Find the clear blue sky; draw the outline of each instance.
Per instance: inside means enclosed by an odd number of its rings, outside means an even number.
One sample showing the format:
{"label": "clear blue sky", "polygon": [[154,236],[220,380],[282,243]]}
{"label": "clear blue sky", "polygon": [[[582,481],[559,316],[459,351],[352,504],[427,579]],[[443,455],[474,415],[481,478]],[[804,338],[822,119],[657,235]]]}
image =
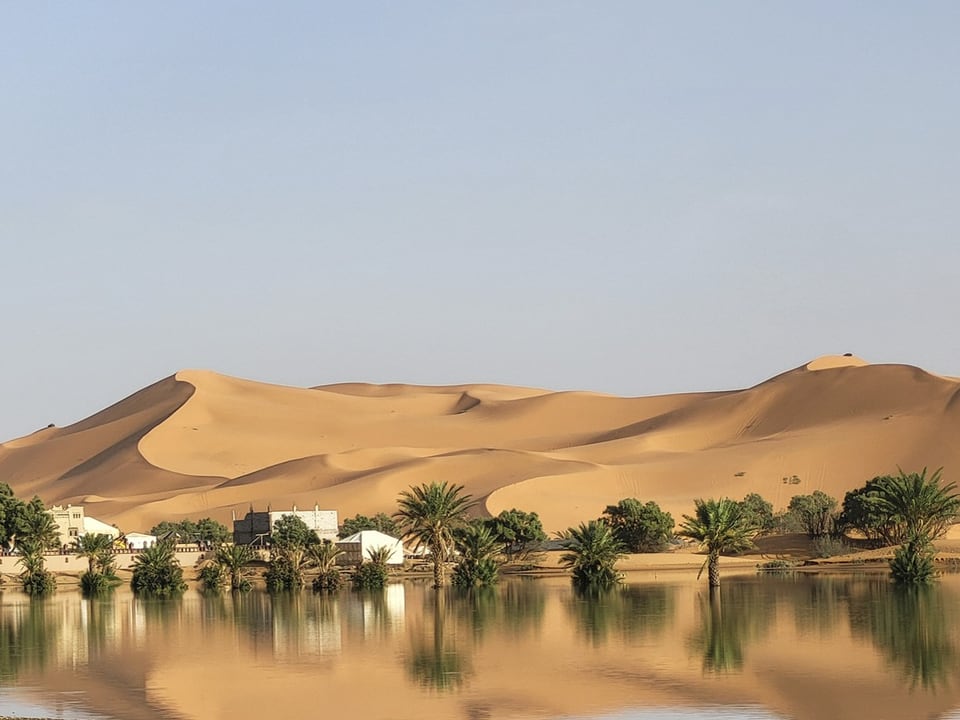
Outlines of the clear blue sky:
{"label": "clear blue sky", "polygon": [[854,352],[870,361],[907,363],[960,375],[960,3],[952,2],[435,2],[117,2],[12,2],[0,4],[0,338],[0,440],[77,420],[180,368],[199,367],[295,386],[350,381],[427,383],[492,382],[639,395],[748,386],[824,353]]}

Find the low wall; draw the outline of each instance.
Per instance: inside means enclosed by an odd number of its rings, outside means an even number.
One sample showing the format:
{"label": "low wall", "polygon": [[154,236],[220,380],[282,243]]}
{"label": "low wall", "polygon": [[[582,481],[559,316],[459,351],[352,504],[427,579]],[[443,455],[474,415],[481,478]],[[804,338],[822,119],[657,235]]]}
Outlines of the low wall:
{"label": "low wall", "polygon": [[[71,554],[49,553],[45,555],[46,567],[50,571],[58,573],[69,573],[78,575],[88,569],[88,560]],[[180,564],[186,571],[195,567],[201,559],[213,554],[212,551],[202,552],[195,550],[177,550],[176,556]],[[7,575],[19,575],[23,569],[18,555],[0,555],[0,574]],[[114,554],[116,568],[123,570],[128,570],[132,568],[135,556],[139,555],[138,551],[119,551]],[[187,573],[188,578],[193,577]]]}

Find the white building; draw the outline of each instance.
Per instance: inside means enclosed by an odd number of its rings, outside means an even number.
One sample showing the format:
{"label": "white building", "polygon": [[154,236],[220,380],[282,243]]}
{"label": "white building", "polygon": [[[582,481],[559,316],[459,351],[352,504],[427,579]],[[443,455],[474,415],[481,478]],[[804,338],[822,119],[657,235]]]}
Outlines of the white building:
{"label": "white building", "polygon": [[114,540],[119,537],[120,533],[118,528],[98,520],[89,516],[83,516],[83,534],[104,534],[109,536]]}
{"label": "white building", "polygon": [[233,540],[235,544],[243,544],[247,545],[261,542],[272,534],[275,523],[282,517],[293,515],[299,517],[322,540],[336,540],[338,532],[338,515],[336,510],[322,510],[317,506],[311,510],[298,510],[295,505],[291,511],[270,511],[256,512],[251,509],[243,519],[233,519]]}
{"label": "white building", "polygon": [[385,547],[389,550],[387,565],[402,565],[404,561],[404,550],[401,540],[375,530],[364,530],[337,541],[337,546],[345,552],[340,558],[339,563],[346,565],[358,565],[363,561],[368,560],[370,556],[370,551]]}
{"label": "white building", "polygon": [[157,537],[149,534],[133,532],[125,534],[125,539],[129,547],[134,550],[142,550],[155,545],[157,541]]}

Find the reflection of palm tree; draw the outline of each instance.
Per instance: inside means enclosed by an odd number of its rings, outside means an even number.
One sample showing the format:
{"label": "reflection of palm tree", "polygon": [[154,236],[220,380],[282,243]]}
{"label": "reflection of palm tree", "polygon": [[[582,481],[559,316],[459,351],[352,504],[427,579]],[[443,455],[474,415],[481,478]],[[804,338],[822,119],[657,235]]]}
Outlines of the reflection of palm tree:
{"label": "reflection of palm tree", "polygon": [[755,640],[765,634],[775,614],[775,597],[769,593],[766,583],[755,584],[731,584],[724,591],[722,604],[719,593],[711,592],[707,598],[700,596],[700,630],[691,638],[691,647],[697,652],[702,654],[703,668],[705,672],[722,672],[742,669],[745,643]]}
{"label": "reflection of palm tree", "polygon": [[603,644],[611,631],[616,631],[622,638],[631,639],[661,633],[673,617],[673,588],[658,585],[603,588],[575,588],[574,596],[569,606],[582,633],[596,645]]}
{"label": "reflection of palm tree", "polygon": [[423,687],[442,691],[455,690],[462,686],[467,669],[465,660],[458,652],[454,641],[446,641],[444,633],[445,623],[451,619],[445,615],[446,594],[438,591],[433,598],[433,615],[432,642],[428,642],[424,635],[419,635],[412,640],[412,646],[408,664],[408,670],[414,679]]}
{"label": "reflection of palm tree", "polygon": [[918,686],[931,690],[947,685],[958,669],[958,652],[951,633],[955,618],[948,618],[948,608],[953,613],[953,605],[947,601],[941,588],[936,586],[901,588],[882,584],[873,585],[865,604],[855,607],[851,605],[851,627],[854,632],[868,635],[877,647],[883,651],[890,663],[900,667],[904,678],[912,689]]}

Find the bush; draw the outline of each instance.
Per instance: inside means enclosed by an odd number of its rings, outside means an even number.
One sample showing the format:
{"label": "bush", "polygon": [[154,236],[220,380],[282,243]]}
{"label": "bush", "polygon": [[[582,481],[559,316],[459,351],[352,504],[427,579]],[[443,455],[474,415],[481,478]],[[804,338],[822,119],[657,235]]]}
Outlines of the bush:
{"label": "bush", "polygon": [[99,572],[92,572],[87,569],[80,577],[80,585],[83,596],[93,596],[102,594],[115,588],[120,582],[119,578],[111,574],[106,574]]}
{"label": "bush", "polygon": [[824,536],[815,539],[812,545],[812,555],[816,558],[828,558],[852,553],[855,549],[852,547],[841,538],[833,538]]}
{"label": "bush", "polygon": [[334,569],[333,570],[321,571],[314,579],[312,583],[312,588],[314,592],[322,592],[333,593],[338,591],[342,585],[342,576],[338,570]]}
{"label": "bush", "polygon": [[131,585],[134,593],[153,595],[162,597],[180,593],[186,589],[186,584],[183,580],[181,567],[175,556],[173,543],[163,541],[145,549],[135,557]]}
{"label": "bush", "polygon": [[547,539],[540,518],[536,512],[528,512],[515,509],[501,511],[496,517],[483,520],[482,524],[489,530],[493,538],[503,546],[503,551],[510,560],[521,560],[530,553],[531,549]]}
{"label": "bush", "polygon": [[666,549],[673,534],[674,521],[670,513],[662,511],[655,502],[650,501],[645,504],[635,498],[626,498],[619,501],[617,505],[607,506],[601,519],[611,527],[616,538],[626,551],[635,553],[660,552]]}
{"label": "bush", "polygon": [[268,568],[264,576],[268,592],[279,592],[293,590],[300,590],[304,585],[303,571],[304,553],[301,547],[280,545],[272,550]]}
{"label": "bush", "polygon": [[375,590],[382,589],[386,586],[388,579],[388,572],[386,566],[372,561],[364,561],[354,569],[352,576],[352,582],[354,589],[361,590]]}
{"label": "bush", "polygon": [[897,549],[893,558],[890,563],[891,575],[894,582],[899,585],[920,585],[929,583],[935,578],[936,572],[934,560],[935,552],[932,544],[926,537],[915,535]]}
{"label": "bush", "polygon": [[200,571],[199,578],[204,590],[210,592],[219,592],[227,581],[225,574],[221,566],[215,563],[211,563],[203,566]]}
{"label": "bush", "polygon": [[837,500],[819,490],[809,495],[799,495],[792,497],[787,509],[796,515],[805,531],[811,537],[818,537],[835,533],[838,526]]}
{"label": "bush", "polygon": [[786,572],[792,570],[796,567],[796,563],[781,559],[777,559],[758,564],[757,567],[758,571],[773,572]]}

